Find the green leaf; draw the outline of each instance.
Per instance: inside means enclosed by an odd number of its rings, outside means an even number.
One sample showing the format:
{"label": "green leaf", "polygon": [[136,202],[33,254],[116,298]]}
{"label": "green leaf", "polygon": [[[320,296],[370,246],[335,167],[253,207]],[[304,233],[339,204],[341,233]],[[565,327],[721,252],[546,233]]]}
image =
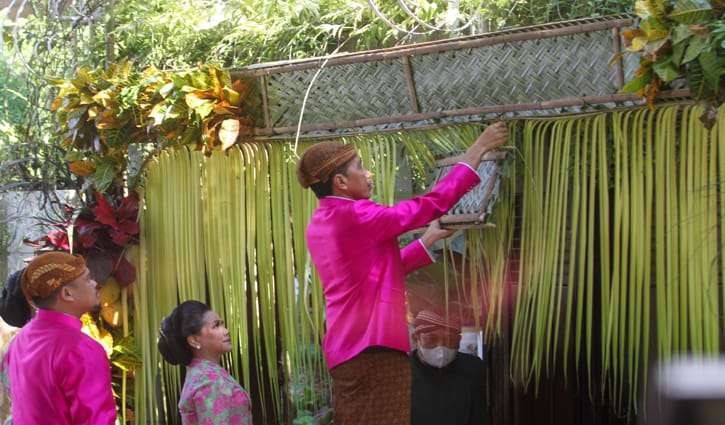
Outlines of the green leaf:
{"label": "green leaf", "polygon": [[684,56],[681,62],[683,65],[693,60],[699,56],[701,52],[702,52],[709,47],[707,39],[702,37],[696,36],[691,39],[687,48]]}
{"label": "green leaf", "polygon": [[680,74],[677,68],[672,63],[670,60],[667,60],[663,62],[658,62],[653,65],[653,69],[660,79],[665,82],[668,83],[677,78]]}
{"label": "green leaf", "polygon": [[691,37],[693,34],[692,32],[686,24],[679,24],[674,28],[672,35],[672,43],[677,44]]}
{"label": "green leaf", "polygon": [[68,151],[64,157],[64,160],[68,162],[77,161],[84,159],[84,155],[82,152],[76,151]]}
{"label": "green leaf", "polygon": [[711,96],[712,92],[705,80],[703,71],[699,61],[692,61],[687,66],[686,78],[693,98],[698,99],[698,100],[707,98]]}
{"label": "green leaf", "polygon": [[640,30],[644,32],[647,39],[647,41],[653,41],[661,39],[667,37],[669,31],[667,27],[661,22],[656,18],[652,16],[645,19],[641,22],[640,26]]}
{"label": "green leaf", "polygon": [[674,45],[673,48],[671,58],[672,63],[678,66],[682,64],[682,62],[686,50],[689,43],[683,42]]}
{"label": "green leaf", "polygon": [[725,58],[719,57],[717,55],[714,51],[710,50],[702,53],[698,56],[699,63],[702,69],[704,79],[711,89],[716,93],[719,91],[719,83],[721,76],[725,74]]}
{"label": "green leaf", "polygon": [[671,19],[679,23],[688,24],[698,23],[708,19],[712,13],[712,7],[708,0],[678,0],[675,4],[673,11],[667,16]]}
{"label": "green leaf", "polygon": [[642,89],[650,82],[652,78],[650,74],[646,74],[641,76],[634,78],[627,83],[622,87],[621,91],[625,93],[635,93]]}
{"label": "green leaf", "polygon": [[89,178],[92,185],[99,191],[104,192],[113,182],[115,178],[115,165],[109,158],[98,163],[95,171]]}
{"label": "green leaf", "polygon": [[190,144],[197,143],[197,142],[201,136],[201,133],[198,127],[192,126],[188,126],[185,130],[182,136],[181,144],[185,145]]}

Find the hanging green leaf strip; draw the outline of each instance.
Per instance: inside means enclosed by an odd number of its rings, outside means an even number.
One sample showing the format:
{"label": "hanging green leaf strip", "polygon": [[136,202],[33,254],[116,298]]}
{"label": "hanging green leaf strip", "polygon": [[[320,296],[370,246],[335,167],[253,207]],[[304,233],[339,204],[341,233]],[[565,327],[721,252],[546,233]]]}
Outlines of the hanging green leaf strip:
{"label": "hanging green leaf strip", "polygon": [[[526,389],[562,368],[565,377],[585,366],[588,381],[590,396],[602,392],[620,414],[638,414],[647,387],[650,353],[665,361],[685,352],[715,357],[719,351],[725,293],[722,289],[722,213],[723,125],[708,131],[700,121],[701,107],[678,105],[649,110],[640,109],[572,118],[525,121],[522,145],[523,161],[532,172],[523,176],[522,201],[520,283],[513,326],[511,371],[513,380]],[[601,364],[602,389],[594,391],[591,386],[593,364]],[[595,345],[593,341],[597,321],[601,340]],[[718,120],[725,116],[725,108],[719,108]]]}

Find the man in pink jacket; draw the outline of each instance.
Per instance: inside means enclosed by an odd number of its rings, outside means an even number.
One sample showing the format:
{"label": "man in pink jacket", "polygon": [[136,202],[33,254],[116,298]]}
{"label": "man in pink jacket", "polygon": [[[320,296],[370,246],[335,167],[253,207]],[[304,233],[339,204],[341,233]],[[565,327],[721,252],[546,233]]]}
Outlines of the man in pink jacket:
{"label": "man in pink jacket", "polygon": [[98,307],[99,299],[97,284],[91,277],[84,258],[62,252],[44,253],[32,260],[23,273],[21,286],[24,294],[38,309],[36,316],[24,326],[13,340],[3,361],[0,376],[4,380],[9,382],[12,411],[12,423],[22,425],[110,425],[115,423],[116,410],[111,387],[110,365],[104,350],[100,344],[81,332],[80,316]]}
{"label": "man in pink jacket", "polygon": [[[456,165],[429,193],[389,206],[380,205],[369,200],[372,188],[371,175],[364,167],[353,146],[334,142],[322,142],[311,147],[303,155],[298,164],[298,178],[303,187],[312,189],[320,200],[307,229],[307,246],[322,282],[326,301],[326,332],[323,343],[325,358],[333,380],[333,397],[334,419],[336,425],[365,424],[410,425],[410,368],[407,354],[410,350],[406,319],[404,277],[408,273],[433,261],[427,249],[437,240],[450,235],[449,231],[441,229],[435,220],[445,214],[467,192],[480,182],[476,169],[485,153],[504,143],[508,134],[505,124],[497,123],[488,127],[464,155],[462,162]],[[408,231],[431,224],[423,237],[400,250],[397,238]]]}

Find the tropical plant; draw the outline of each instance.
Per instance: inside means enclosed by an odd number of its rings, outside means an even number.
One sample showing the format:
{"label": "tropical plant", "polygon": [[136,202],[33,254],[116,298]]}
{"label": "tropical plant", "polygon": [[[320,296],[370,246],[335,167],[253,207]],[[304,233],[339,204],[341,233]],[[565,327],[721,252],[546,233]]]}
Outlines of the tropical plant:
{"label": "tropical plant", "polygon": [[130,62],[124,62],[93,70],[82,67],[76,71],[74,78],[51,80],[60,89],[50,108],[56,112],[64,139],[61,145],[68,151],[66,158],[73,173],[87,178],[87,184],[101,191],[120,186],[127,167],[129,145],[156,144],[160,147],[170,144],[193,144],[206,152],[220,143],[225,150],[238,140],[251,135],[252,118],[241,106],[249,88],[239,79],[232,84],[228,73],[212,66],[204,66],[193,70],[177,72],[161,72],[152,67],[137,73]]}
{"label": "tropical plant", "polygon": [[709,129],[713,126],[717,108],[725,98],[725,24],[723,20],[725,16],[725,3],[721,0],[638,0],[636,4],[635,11],[641,20],[637,28],[623,32],[629,51],[641,54],[639,69],[635,72],[635,77],[622,88],[626,92],[635,92],[645,97],[651,107],[656,96],[662,89],[682,80],[689,88],[693,98],[705,101],[707,106],[702,118]]}
{"label": "tropical plant", "polygon": [[110,202],[107,197],[97,192],[93,203],[78,209],[68,205],[63,206],[63,216],[57,221],[50,221],[41,223],[51,229],[46,235],[36,240],[25,240],[25,243],[37,249],[51,249],[74,252],[88,258],[89,266],[94,272],[94,278],[104,283],[109,276],[113,276],[120,285],[126,286],[135,281],[135,267],[123,256],[126,245],[138,243],[139,225],[137,220],[138,214],[138,198],[135,193],[125,197],[117,197]]}

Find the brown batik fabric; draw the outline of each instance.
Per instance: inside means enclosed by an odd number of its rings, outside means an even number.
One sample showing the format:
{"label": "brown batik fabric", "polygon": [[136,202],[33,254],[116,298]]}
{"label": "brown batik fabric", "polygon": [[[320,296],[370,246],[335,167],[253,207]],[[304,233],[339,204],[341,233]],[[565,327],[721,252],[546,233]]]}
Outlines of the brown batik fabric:
{"label": "brown batik fabric", "polygon": [[408,355],[399,351],[376,347],[367,349],[353,358],[332,369],[334,425],[410,425],[411,383],[411,369]]}

